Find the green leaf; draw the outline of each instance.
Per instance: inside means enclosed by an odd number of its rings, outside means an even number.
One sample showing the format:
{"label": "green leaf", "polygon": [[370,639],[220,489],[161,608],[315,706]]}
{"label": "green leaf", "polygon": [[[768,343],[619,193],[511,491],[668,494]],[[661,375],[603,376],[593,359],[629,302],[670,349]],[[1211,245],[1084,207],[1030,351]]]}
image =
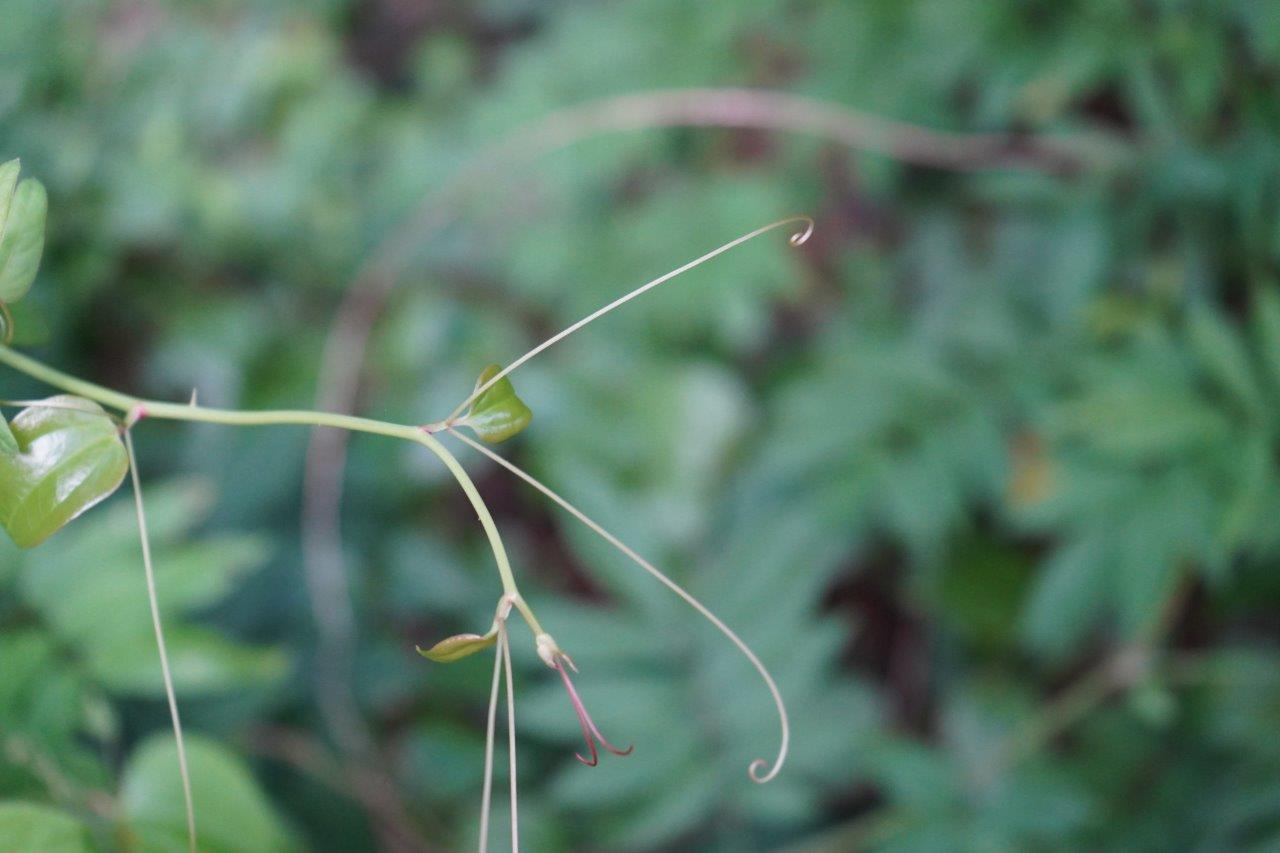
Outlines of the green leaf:
{"label": "green leaf", "polygon": [[0,802],[0,838],[7,853],[46,853],[51,850],[60,853],[77,853],[90,851],[85,827],[79,820],[59,810],[36,803],[17,801]]}
{"label": "green leaf", "polygon": [[1179,458],[1226,440],[1231,434],[1232,420],[1217,406],[1183,388],[1151,383],[1145,388],[1119,386],[1097,390],[1086,397],[1058,404],[1049,413],[1050,434],[1054,439],[1086,441],[1098,453],[1112,460],[1128,464]]}
{"label": "green leaf", "polygon": [[7,421],[0,415],[0,454],[9,455],[18,453],[19,448],[17,442]]}
{"label": "green leaf", "polygon": [[1062,658],[1096,625],[1107,597],[1107,580],[1106,545],[1100,536],[1070,541],[1049,557],[1029,592],[1022,619],[1022,632],[1028,643],[1037,651],[1051,658]]}
{"label": "green leaf", "polygon": [[20,169],[20,160],[14,159],[0,165],[0,239],[3,239],[7,222],[18,180]]}
{"label": "green leaf", "polygon": [[[505,377],[476,398],[462,424],[471,427],[482,440],[492,443],[501,442],[519,433],[529,424],[532,418],[532,412],[516,394],[510,380]],[[478,380],[476,387],[480,387],[501,371],[501,367],[495,363],[485,367]]]}
{"label": "green leaf", "polygon": [[[86,674],[115,694],[163,696],[147,599],[142,582],[137,521],[130,501],[118,501],[52,540],[21,568],[18,587],[22,601],[36,612],[66,646],[85,650],[77,657]],[[234,534],[190,536],[191,529],[207,518],[215,497],[207,483],[198,480],[161,483],[147,489],[150,529],[160,610],[167,626],[170,659],[174,678],[182,694],[195,695],[251,688],[277,679],[288,666],[281,648],[250,645],[191,623],[189,613],[218,604],[269,557],[269,542],[258,536]]]}
{"label": "green leaf", "polygon": [[[276,682],[288,671],[288,658],[281,648],[252,646],[241,643],[206,628],[181,624],[166,631],[168,649],[175,687],[181,695],[191,697],[238,691],[244,696],[252,686]],[[118,695],[164,697],[162,674],[156,662],[154,637],[137,630],[118,630],[105,633],[101,642],[95,642],[88,647],[85,662],[87,670],[104,688]],[[133,628],[143,624],[134,621]]]}
{"label": "green leaf", "polygon": [[[243,762],[216,742],[200,737],[188,737],[186,747],[200,848],[212,851],[252,850],[268,853],[293,849],[294,845],[274,808]],[[149,851],[185,851],[187,847],[186,817],[175,744],[171,737],[160,736],[145,742],[131,757],[123,775],[120,804],[127,825],[140,843],[125,847]]]}
{"label": "green leaf", "polygon": [[1256,291],[1254,301],[1253,320],[1255,336],[1257,341],[1261,359],[1269,375],[1273,390],[1280,391],[1280,296],[1273,285],[1264,285]]}
{"label": "green leaf", "polygon": [[1237,331],[1227,324],[1220,315],[1207,307],[1200,305],[1191,309],[1189,320],[1189,342],[1208,376],[1220,386],[1248,411],[1255,411],[1260,406],[1260,394],[1247,352]]}
{"label": "green leaf", "polygon": [[[105,785],[110,775],[102,764],[104,741],[113,736],[117,726],[112,709],[84,675],[78,663],[66,653],[66,646],[40,627],[0,633],[0,703],[0,729],[7,740],[41,756],[42,770],[28,766],[18,772],[18,778],[48,771],[85,788]],[[46,788],[39,776],[32,776],[30,785],[14,784],[14,766],[0,770],[4,788],[9,793]]]}
{"label": "green leaf", "polygon": [[114,423],[97,403],[66,395],[53,397],[20,412],[9,424],[20,452],[0,455],[0,522],[18,546],[28,548],[38,545],[69,522],[111,494],[121,484],[128,468],[127,455]]}
{"label": "green leaf", "polygon": [[[0,238],[0,301],[15,302],[25,296],[36,276],[44,246],[47,205],[47,194],[42,184],[34,179],[27,179],[18,184],[8,208]],[[3,181],[5,176],[0,175],[0,197],[4,193]]]}
{"label": "green leaf", "polygon": [[435,662],[450,663],[472,655],[491,647],[495,643],[497,636],[496,631],[491,631],[483,636],[469,633],[451,636],[439,642],[429,649],[416,648],[419,654]]}

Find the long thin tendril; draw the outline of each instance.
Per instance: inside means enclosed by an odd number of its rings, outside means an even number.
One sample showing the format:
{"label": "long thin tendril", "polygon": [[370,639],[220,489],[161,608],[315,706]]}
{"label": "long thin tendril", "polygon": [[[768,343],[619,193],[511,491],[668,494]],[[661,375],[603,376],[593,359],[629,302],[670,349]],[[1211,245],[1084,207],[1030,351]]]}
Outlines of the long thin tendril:
{"label": "long thin tendril", "polygon": [[501,670],[506,644],[499,642],[496,646],[494,668],[488,710],[486,736],[485,765],[479,838],[478,853],[486,853],[488,842],[489,821],[491,806],[494,748],[497,709]]}
{"label": "long thin tendril", "polygon": [[519,828],[517,798],[517,757],[513,676],[509,640],[504,619],[498,623],[499,643],[504,649],[503,658],[505,673],[507,701],[510,792],[511,844],[513,853],[519,851]]}
{"label": "long thin tendril", "polygon": [[197,839],[194,807],[183,733],[162,625],[149,538],[138,467],[130,430],[126,428],[122,432],[128,460],[134,494],[146,583],[155,637],[159,653],[162,674],[175,740],[185,806],[189,850],[193,853],[197,852]]}
{"label": "long thin tendril", "polygon": [[[548,497],[682,598],[735,644],[757,670],[773,698],[780,722],[781,736],[779,751],[772,765],[764,759],[756,759],[749,765],[748,772],[753,781],[764,783],[773,779],[781,769],[789,749],[790,731],[788,715],[780,691],[768,670],[741,638],[703,604],[650,563],[559,495],[523,470],[452,428],[457,418],[480,395],[529,360],[587,325],[644,293],[750,240],[777,229],[803,223],[804,228],[791,234],[788,242],[793,246],[803,245],[812,235],[816,223],[809,216],[794,216],[773,222],[742,235],[657,278],[642,285],[586,316],[522,355],[485,382],[478,385],[466,399],[443,421],[424,428],[429,432],[446,429],[457,438],[512,472]],[[513,802],[513,830],[515,813],[514,796],[514,740],[512,750]],[[508,686],[509,703],[513,703]]]}
{"label": "long thin tendril", "polygon": [[788,242],[793,246],[803,245],[813,233],[815,224],[813,218],[806,216],[793,216],[763,226],[734,239],[667,273],[640,286],[590,314],[525,353],[485,382],[477,386],[473,391],[445,420],[444,424],[451,424],[476,399],[488,389],[535,356],[592,322],[646,292],[736,247],[768,232],[794,224],[803,223],[804,229],[791,235]]}
{"label": "long thin tendril", "polygon": [[763,680],[775,704],[779,719],[781,734],[780,747],[772,765],[765,759],[756,759],[749,764],[748,772],[751,779],[758,783],[765,783],[775,778],[785,761],[789,748],[790,732],[789,719],[784,701],[774,679],[759,658],[736,633],[691,594],[564,498],[528,473],[483,445],[450,427],[449,433],[518,477],[550,499],[647,572],[691,606],[730,640],[752,664]]}

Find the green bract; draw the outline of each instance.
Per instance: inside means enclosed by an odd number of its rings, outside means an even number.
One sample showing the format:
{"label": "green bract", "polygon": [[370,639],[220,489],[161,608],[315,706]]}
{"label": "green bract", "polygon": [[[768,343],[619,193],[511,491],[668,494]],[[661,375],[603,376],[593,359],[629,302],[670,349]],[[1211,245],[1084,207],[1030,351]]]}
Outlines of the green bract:
{"label": "green bract", "polygon": [[90,401],[72,396],[56,396],[21,411],[9,424],[18,452],[0,453],[0,522],[17,545],[28,548],[39,544],[74,518],[111,494],[121,483],[128,469],[127,455],[115,425],[102,408]]}
{"label": "green bract", "polygon": [[493,645],[497,637],[497,631],[492,631],[484,636],[473,634],[461,634],[452,636],[439,642],[429,649],[425,650],[419,647],[417,651],[423,656],[433,661],[445,663],[453,662],[487,649]]}
{"label": "green bract", "polygon": [[[532,412],[516,394],[510,380],[505,377],[475,399],[462,423],[472,428],[480,438],[487,442],[496,443],[503,441],[519,433],[529,424],[532,418]],[[478,380],[476,387],[482,386],[501,371],[501,367],[495,363],[485,367]]]}
{"label": "green bract", "polygon": [[48,195],[39,180],[29,179],[17,182],[20,164],[17,159],[0,165],[0,301],[15,303],[28,292],[38,269],[43,249]]}

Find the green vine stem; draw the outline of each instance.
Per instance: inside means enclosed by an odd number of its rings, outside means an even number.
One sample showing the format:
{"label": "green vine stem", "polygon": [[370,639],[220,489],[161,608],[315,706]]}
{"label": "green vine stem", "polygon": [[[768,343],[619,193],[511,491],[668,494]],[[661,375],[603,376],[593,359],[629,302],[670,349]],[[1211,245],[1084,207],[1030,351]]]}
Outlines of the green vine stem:
{"label": "green vine stem", "polygon": [[329,427],[410,441],[427,447],[444,463],[468,497],[486,534],[493,552],[505,595],[519,611],[536,635],[545,632],[520,593],[504,546],[493,518],[472,480],[453,454],[424,427],[397,424],[356,416],[301,410],[238,411],[202,407],[194,404],[176,404],[133,397],[71,376],[0,344],[0,363],[48,385],[119,411],[130,421],[148,418],[239,426],[299,425],[317,427]]}

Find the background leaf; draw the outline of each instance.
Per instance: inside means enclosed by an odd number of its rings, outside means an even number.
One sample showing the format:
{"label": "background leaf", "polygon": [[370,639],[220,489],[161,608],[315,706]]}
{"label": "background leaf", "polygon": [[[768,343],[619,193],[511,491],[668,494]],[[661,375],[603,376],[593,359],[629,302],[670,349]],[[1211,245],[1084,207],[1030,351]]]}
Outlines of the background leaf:
{"label": "background leaf", "polygon": [[45,224],[48,203],[46,189],[37,179],[29,178],[20,182],[13,194],[0,234],[0,301],[15,302],[27,295],[39,268],[45,240]]}
{"label": "background leaf", "polygon": [[87,853],[92,849],[89,845],[85,827],[76,819],[58,810],[34,803],[7,801],[0,801],[0,837],[5,840],[6,848],[14,853],[45,853],[50,850],[68,853]]}
{"label": "background leaf", "polygon": [[[41,551],[40,559],[24,566],[19,585],[22,595],[67,642],[73,644],[92,678],[112,692],[160,697],[163,692],[144,581],[134,511],[129,501],[122,501],[71,530]],[[188,623],[192,611],[206,610],[222,601],[244,577],[264,562],[268,549],[262,538],[245,535],[226,535],[187,540],[186,535],[210,512],[212,499],[207,483],[189,481],[164,484],[148,491],[147,502],[156,508],[149,518],[158,593],[176,685],[189,697],[273,682],[283,674],[287,660],[280,650],[251,645]]]}
{"label": "background leaf", "polygon": [[20,172],[20,160],[14,159],[0,164],[0,241],[2,241],[5,233]]}
{"label": "background leaf", "polygon": [[[291,837],[246,766],[239,758],[214,742],[198,737],[187,737],[186,745],[193,799],[197,806],[197,833],[203,849],[219,851],[253,850],[271,853],[296,849]],[[143,743],[130,758],[123,775],[121,800],[129,833],[144,850],[179,851],[187,847],[187,828],[175,746],[171,740],[160,738]]]}
{"label": "background leaf", "polygon": [[[351,411],[408,424],[438,419],[495,353],[518,353],[636,286],[768,221],[803,211],[818,221],[805,247],[758,239],[646,295],[520,368],[519,393],[540,422],[503,450],[720,611],[776,672],[794,717],[793,757],[774,783],[752,786],[744,769],[778,745],[769,699],[740,655],[676,599],[584,528],[482,458],[461,454],[501,528],[525,596],[582,670],[578,685],[604,731],[637,753],[588,771],[572,758],[581,738],[562,688],[514,627],[524,845],[535,850],[1251,850],[1277,847],[1280,446],[1280,116],[1274,108],[1280,21],[1267,3],[1026,4],[967,0],[691,4],[680,0],[410,4],[388,0],[121,5],[6,0],[0,35],[0,160],[18,156],[54,199],[38,286],[14,308],[19,344],[55,367],[131,394],[231,408],[303,408],[335,399],[320,370],[332,322],[365,262],[391,295],[361,360],[335,350],[362,381]],[[255,758],[248,770],[305,849],[476,848],[488,666],[425,667],[413,644],[487,625],[500,590],[482,533],[446,471],[418,447],[356,436],[343,472],[338,552],[299,534],[307,431],[153,422],[137,428],[165,611],[189,730]],[[121,771],[140,742],[169,733],[126,494],[29,553],[0,536],[0,795],[70,809],[91,801],[118,812]],[[97,847],[122,847],[119,825],[83,810]],[[29,399],[48,390],[4,369],[0,398]],[[672,108],[693,126],[642,126]],[[593,114],[629,128],[591,134]],[[336,684],[337,714],[316,687]],[[495,145],[511,159],[474,163]],[[212,838],[238,830],[230,812]]]}

